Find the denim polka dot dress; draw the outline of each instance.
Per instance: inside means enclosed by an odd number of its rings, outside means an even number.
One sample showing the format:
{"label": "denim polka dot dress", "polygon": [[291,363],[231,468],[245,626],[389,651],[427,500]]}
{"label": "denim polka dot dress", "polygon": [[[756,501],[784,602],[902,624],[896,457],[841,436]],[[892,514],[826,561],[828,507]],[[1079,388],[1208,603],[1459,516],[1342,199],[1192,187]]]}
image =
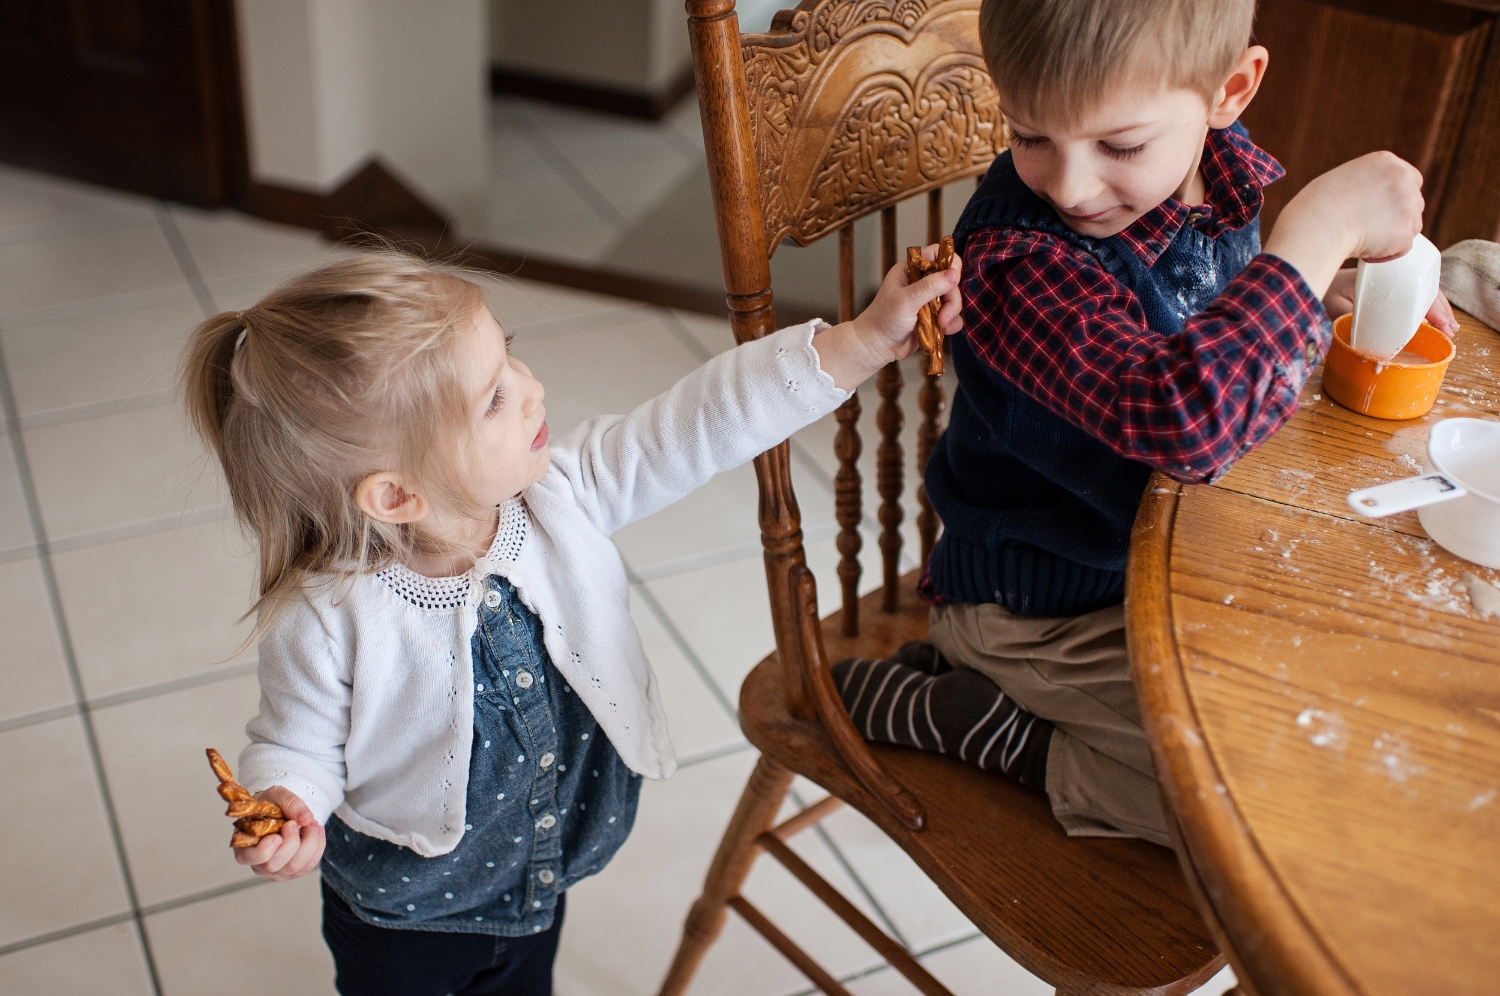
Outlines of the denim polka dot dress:
{"label": "denim polka dot dress", "polygon": [[602,869],[626,838],[635,818],[641,779],[629,771],[590,713],[553,666],[543,645],[541,624],[505,578],[487,576],[472,644],[474,668],[474,737],[467,792],[465,834],[450,854],[427,858],[400,846],[355,832],[334,815],[327,824],[327,848],[320,868],[326,881],[363,921],[383,927],[517,936],[544,931],[551,925],[558,896],[575,882]]}

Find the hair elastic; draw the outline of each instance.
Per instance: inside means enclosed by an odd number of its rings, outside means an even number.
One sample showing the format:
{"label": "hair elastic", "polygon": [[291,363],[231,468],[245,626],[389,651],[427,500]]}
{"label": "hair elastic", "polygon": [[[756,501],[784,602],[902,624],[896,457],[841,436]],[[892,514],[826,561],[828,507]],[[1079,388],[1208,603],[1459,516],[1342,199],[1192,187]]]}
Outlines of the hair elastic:
{"label": "hair elastic", "polygon": [[236,312],[236,319],[242,326],[241,330],[236,340],[234,347],[234,352],[237,353],[246,341],[248,330],[248,325],[245,321],[243,310]]}

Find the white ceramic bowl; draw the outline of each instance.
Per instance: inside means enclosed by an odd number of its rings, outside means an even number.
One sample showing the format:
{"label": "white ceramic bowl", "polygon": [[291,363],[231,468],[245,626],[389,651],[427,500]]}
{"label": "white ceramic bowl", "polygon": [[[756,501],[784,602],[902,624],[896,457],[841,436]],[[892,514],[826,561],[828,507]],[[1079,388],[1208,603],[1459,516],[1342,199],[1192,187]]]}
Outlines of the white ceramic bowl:
{"label": "white ceramic bowl", "polygon": [[1434,425],[1429,435],[1425,473],[1437,472],[1462,485],[1467,493],[1461,497],[1426,505],[1418,509],[1419,520],[1432,539],[1454,555],[1487,567],[1500,568],[1500,422],[1469,418],[1449,418]]}

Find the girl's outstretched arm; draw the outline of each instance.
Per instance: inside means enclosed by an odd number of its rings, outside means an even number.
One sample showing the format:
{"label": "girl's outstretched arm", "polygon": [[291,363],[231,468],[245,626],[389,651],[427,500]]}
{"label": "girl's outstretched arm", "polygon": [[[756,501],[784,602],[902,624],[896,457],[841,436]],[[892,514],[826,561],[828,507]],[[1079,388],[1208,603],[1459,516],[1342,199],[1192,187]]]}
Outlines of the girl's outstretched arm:
{"label": "girl's outstretched arm", "polygon": [[[904,262],[899,262],[888,271],[875,298],[866,310],[852,320],[826,330],[814,338],[813,347],[818,352],[821,369],[833,377],[836,387],[850,392],[891,361],[905,358],[919,346],[914,332],[918,311],[929,301],[941,296],[942,304],[938,320],[942,333],[951,335],[963,329],[962,306],[958,289],[961,263],[955,254],[951,268],[931,274],[913,283],[909,281]],[[929,261],[935,257],[937,246],[928,246],[922,251]]]}
{"label": "girl's outstretched arm", "polygon": [[[858,385],[890,361],[908,356],[917,346],[916,315],[923,304],[942,295],[939,323],[950,334],[962,327],[955,269],[930,275],[911,285],[900,266],[887,275],[872,305],[856,319],[834,327],[819,323],[788,328],[721,354],[664,392],[625,415],[599,416],[584,422],[552,445],[552,466],[568,480],[570,496],[607,535],[676,501],[721,472],[737,467],[838,407]],[[528,492],[528,503],[549,501],[546,477]]]}

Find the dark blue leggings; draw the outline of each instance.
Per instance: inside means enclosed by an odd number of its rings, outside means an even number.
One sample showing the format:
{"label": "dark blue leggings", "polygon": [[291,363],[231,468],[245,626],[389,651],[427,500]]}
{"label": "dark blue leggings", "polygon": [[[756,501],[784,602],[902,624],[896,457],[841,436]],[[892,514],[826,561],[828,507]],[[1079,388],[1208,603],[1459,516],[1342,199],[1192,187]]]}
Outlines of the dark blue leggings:
{"label": "dark blue leggings", "polygon": [[553,967],[564,914],[565,895],[559,895],[552,926],[541,933],[518,937],[375,927],[359,919],[346,902],[323,882],[323,935],[335,959],[337,991],[346,996],[551,996]]}

